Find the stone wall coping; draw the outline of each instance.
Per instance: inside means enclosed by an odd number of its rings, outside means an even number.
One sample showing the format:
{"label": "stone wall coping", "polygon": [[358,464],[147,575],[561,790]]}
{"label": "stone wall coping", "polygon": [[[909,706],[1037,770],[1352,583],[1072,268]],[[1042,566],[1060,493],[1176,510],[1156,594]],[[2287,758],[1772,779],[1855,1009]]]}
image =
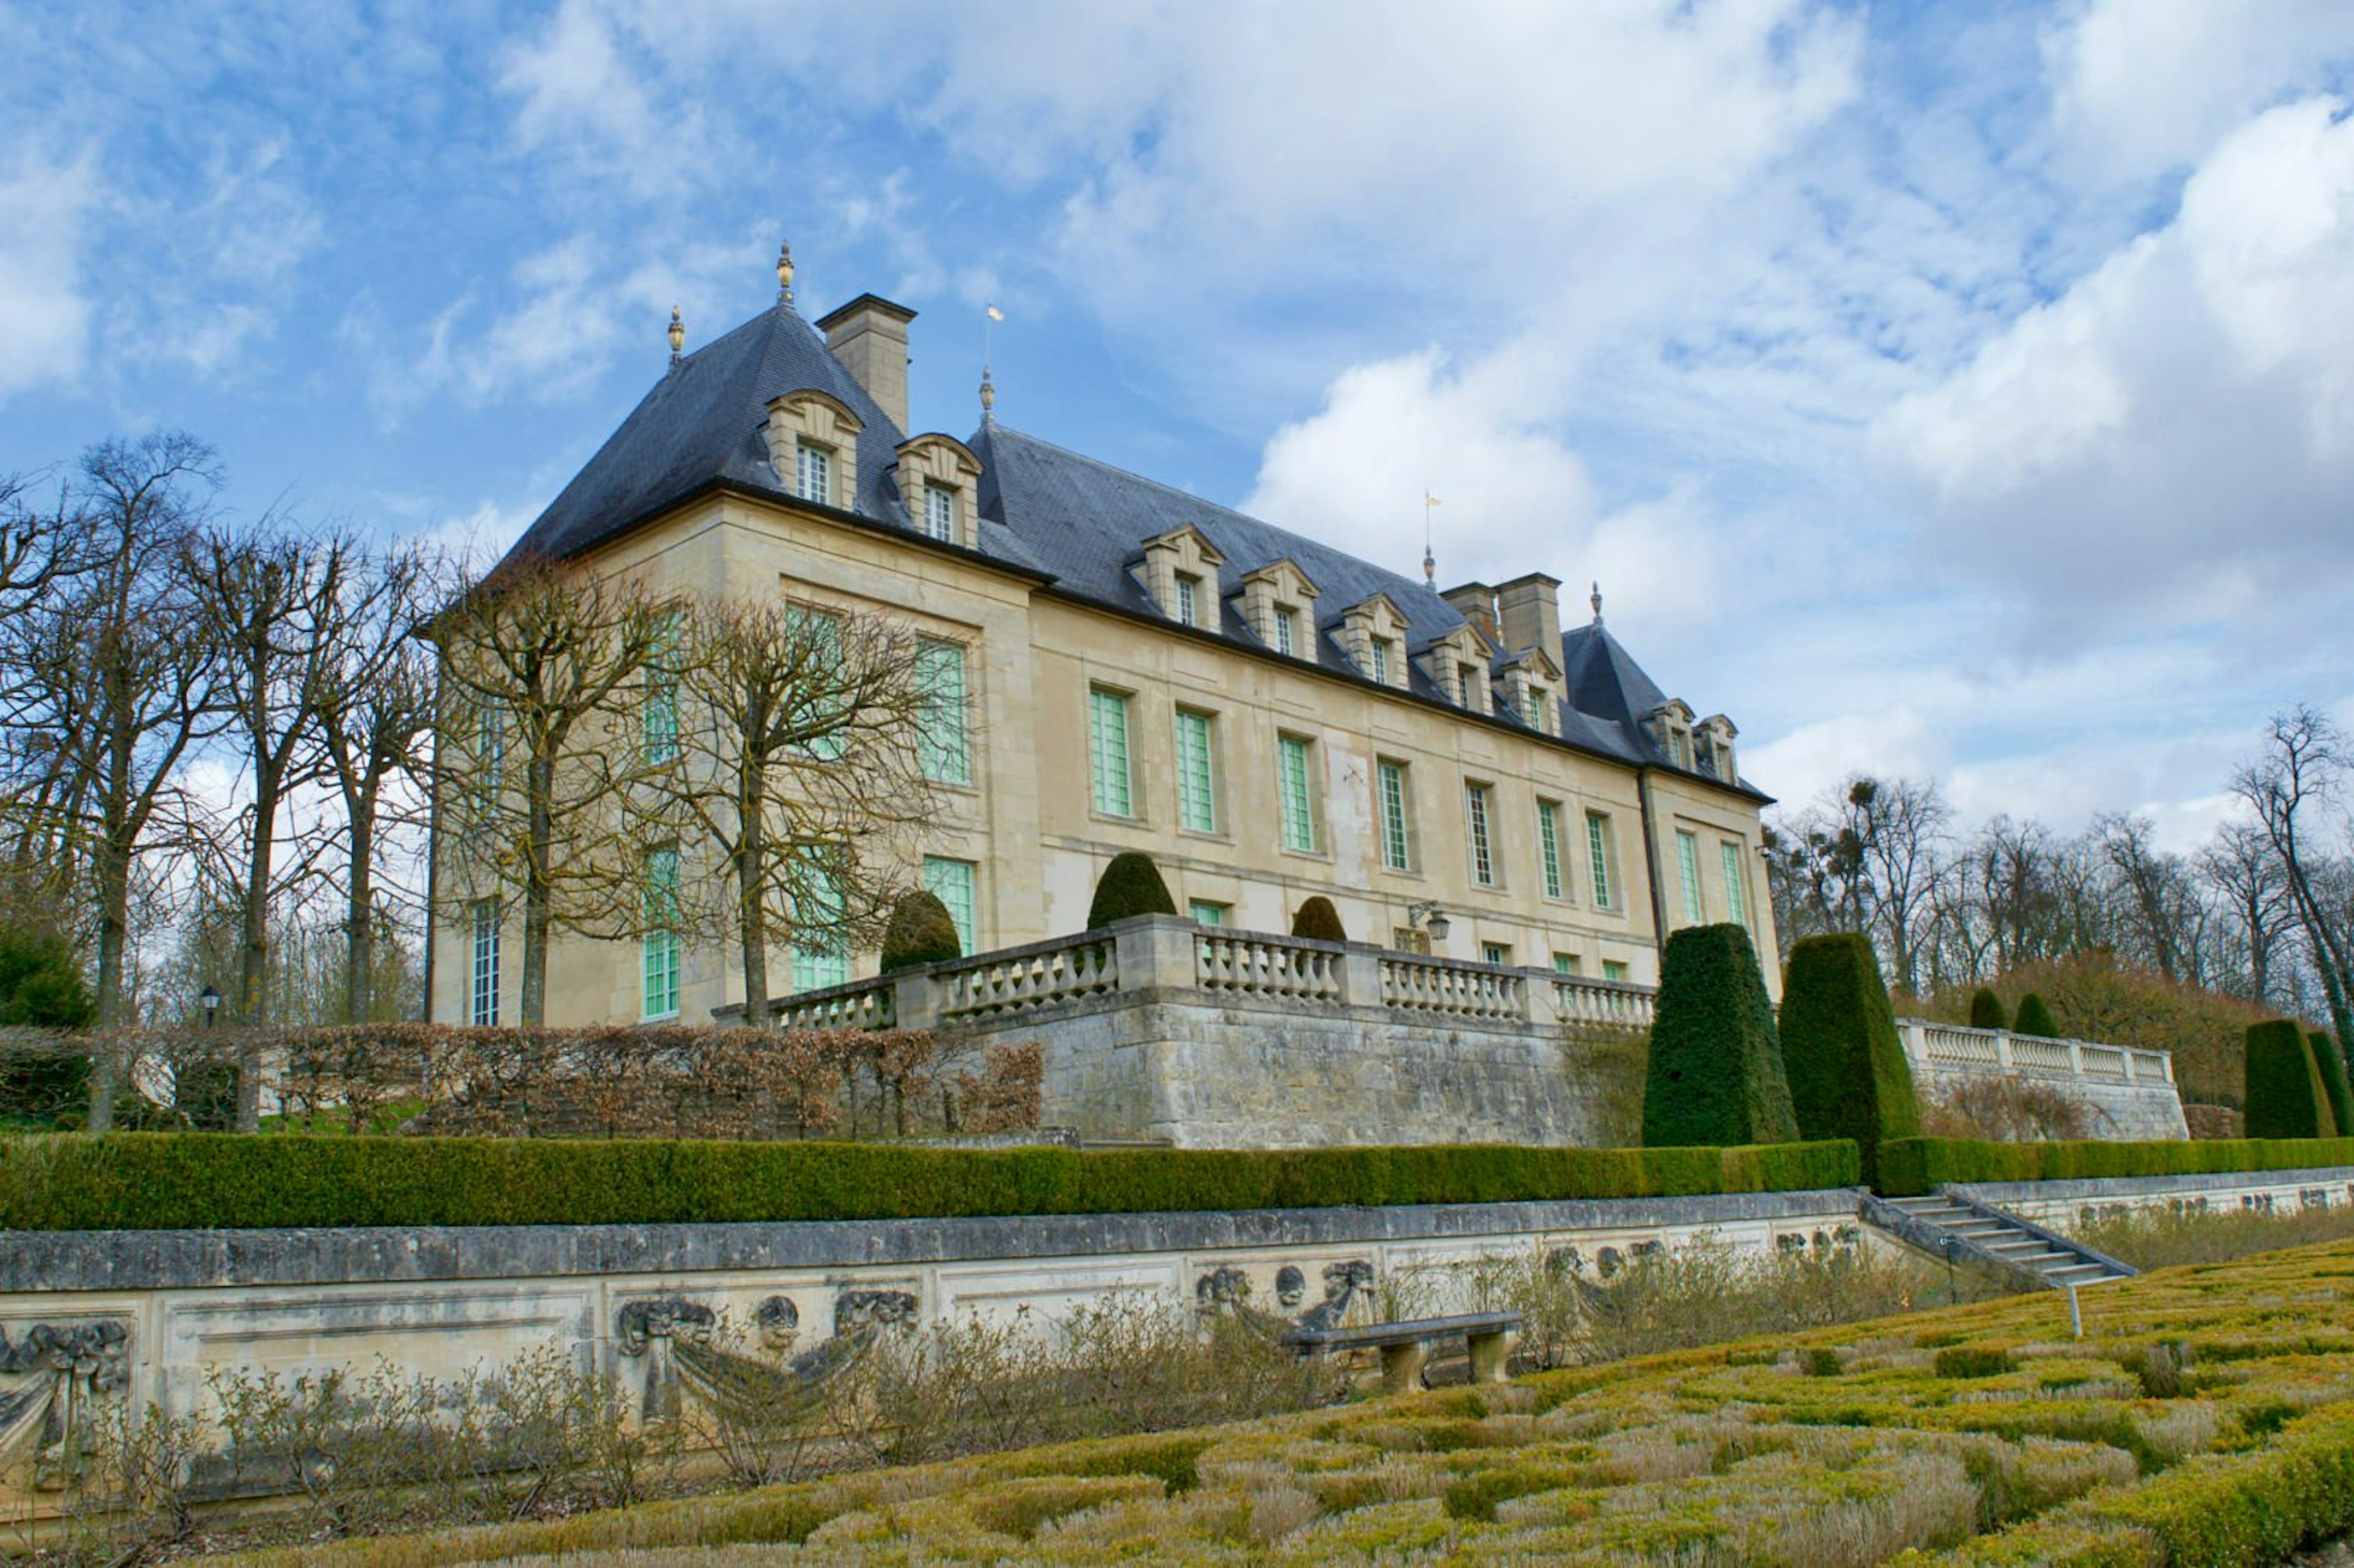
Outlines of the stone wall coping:
{"label": "stone wall coping", "polygon": [[1953,1191],[1997,1206],[2011,1206],[2020,1202],[2209,1195],[2218,1192],[2338,1183],[2354,1184],[2354,1165],[2274,1171],[2208,1172],[2148,1176],[2056,1179],[2031,1181],[1944,1183]]}
{"label": "stone wall coping", "polygon": [[1461,1204],[1070,1215],[690,1224],[0,1233],[0,1292],[105,1291],[843,1267],[1406,1241],[1562,1231],[1691,1226],[1854,1213],[1861,1204],[1860,1189]]}

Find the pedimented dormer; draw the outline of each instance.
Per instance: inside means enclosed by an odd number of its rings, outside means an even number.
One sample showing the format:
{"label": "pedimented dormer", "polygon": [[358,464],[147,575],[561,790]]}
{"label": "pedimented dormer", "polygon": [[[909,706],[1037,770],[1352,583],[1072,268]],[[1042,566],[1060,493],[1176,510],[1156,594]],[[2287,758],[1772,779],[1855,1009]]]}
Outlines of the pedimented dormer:
{"label": "pedimented dormer", "polygon": [[1653,743],[1675,767],[1688,770],[1693,768],[1692,737],[1693,710],[1681,699],[1671,699],[1650,711],[1642,721],[1643,728]]}
{"label": "pedimented dormer", "polygon": [[1702,721],[1694,729],[1699,770],[1729,784],[1738,782],[1737,762],[1734,743],[1738,729],[1728,716],[1719,714]]}
{"label": "pedimented dormer", "polygon": [[1449,701],[1469,712],[1490,715],[1493,706],[1488,671],[1494,651],[1491,643],[1468,620],[1432,642],[1419,657],[1426,673]]}
{"label": "pedimented dormer", "polygon": [[1316,657],[1315,618],[1312,606],[1319,590],[1298,566],[1287,557],[1255,569],[1242,577],[1241,616],[1264,645],[1283,655],[1313,661]]}
{"label": "pedimented dormer", "polygon": [[1563,673],[1557,662],[1542,648],[1531,648],[1504,662],[1501,672],[1508,702],[1515,716],[1538,732],[1550,735],[1559,733],[1559,705],[1564,691]]}
{"label": "pedimented dormer", "polygon": [[912,438],[896,448],[896,481],[912,524],[928,537],[970,548],[977,547],[978,498],[982,464],[965,444],[943,434],[929,433]]}
{"label": "pedimented dormer", "polygon": [[1401,689],[1408,686],[1408,665],[1405,649],[1409,622],[1386,594],[1376,594],[1343,610],[1338,639],[1344,652],[1362,673],[1379,683]]}
{"label": "pedimented dormer", "polygon": [[1148,539],[1143,546],[1142,577],[1147,593],[1166,616],[1183,624],[1213,630],[1219,630],[1218,569],[1224,565],[1224,557],[1198,529],[1188,524]]}
{"label": "pedimented dormer", "polygon": [[854,509],[857,494],[856,442],[864,424],[844,402],[820,390],[803,389],[780,395],[767,405],[768,417],[764,430],[770,460],[783,488],[802,500],[845,510]]}

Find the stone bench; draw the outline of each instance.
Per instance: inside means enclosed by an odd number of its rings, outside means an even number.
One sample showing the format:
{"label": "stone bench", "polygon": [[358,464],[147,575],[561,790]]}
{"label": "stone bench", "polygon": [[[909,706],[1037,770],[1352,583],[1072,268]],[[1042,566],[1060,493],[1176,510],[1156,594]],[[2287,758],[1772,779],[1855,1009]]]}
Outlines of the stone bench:
{"label": "stone bench", "polygon": [[1283,1343],[1297,1349],[1304,1358],[1363,1349],[1377,1349],[1381,1351],[1384,1392],[1397,1393],[1418,1387],[1434,1342],[1461,1337],[1466,1342],[1472,1383],[1500,1383],[1506,1380],[1509,1357],[1524,1319],[1519,1311],[1495,1311],[1409,1319],[1351,1328],[1291,1330],[1283,1336]]}

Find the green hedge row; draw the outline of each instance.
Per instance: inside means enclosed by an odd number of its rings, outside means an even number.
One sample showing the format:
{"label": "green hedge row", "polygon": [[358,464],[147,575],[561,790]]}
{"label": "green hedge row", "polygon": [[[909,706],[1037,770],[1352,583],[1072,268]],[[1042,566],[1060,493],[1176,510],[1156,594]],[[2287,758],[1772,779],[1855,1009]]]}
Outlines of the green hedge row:
{"label": "green hedge row", "polygon": [[1719,1149],[1591,1150],[1472,1145],[1270,1151],[1002,1150],[978,1150],[832,1143],[310,1137],[186,1133],[0,1137],[0,1231],[550,1224],[831,1220],[1389,1205],[1829,1189],[1858,1183],[1858,1150],[1845,1142]]}
{"label": "green hedge row", "polygon": [[1927,1138],[1892,1140],[1881,1145],[1880,1190],[1890,1196],[1924,1195],[1944,1182],[1993,1182],[2249,1171],[2354,1166],[2354,1138],[2126,1142],[2082,1141],[2011,1144]]}

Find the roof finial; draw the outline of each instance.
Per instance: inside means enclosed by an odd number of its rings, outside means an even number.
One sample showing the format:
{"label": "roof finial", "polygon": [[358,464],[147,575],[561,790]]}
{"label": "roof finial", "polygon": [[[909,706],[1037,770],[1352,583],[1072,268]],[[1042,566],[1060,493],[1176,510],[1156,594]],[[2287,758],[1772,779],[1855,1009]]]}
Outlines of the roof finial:
{"label": "roof finial", "polygon": [[667,333],[671,352],[669,366],[674,370],[682,362],[682,353],[685,334],[680,309],[674,305]]}
{"label": "roof finial", "polygon": [[1598,626],[1603,625],[1603,600],[1597,579],[1593,584],[1589,601],[1593,614],[1593,624]]}
{"label": "roof finial", "polygon": [[1423,565],[1426,585],[1435,590],[1435,556],[1430,544],[1426,541]]}
{"label": "roof finial", "polygon": [[995,394],[990,367],[985,364],[979,390],[979,394],[982,410],[982,421],[985,426],[993,424],[993,408]]}
{"label": "roof finial", "polygon": [[778,303],[789,309],[793,305],[792,283],[794,275],[794,266],[791,259],[789,241],[780,242],[780,250],[776,265],[777,275],[779,288]]}

